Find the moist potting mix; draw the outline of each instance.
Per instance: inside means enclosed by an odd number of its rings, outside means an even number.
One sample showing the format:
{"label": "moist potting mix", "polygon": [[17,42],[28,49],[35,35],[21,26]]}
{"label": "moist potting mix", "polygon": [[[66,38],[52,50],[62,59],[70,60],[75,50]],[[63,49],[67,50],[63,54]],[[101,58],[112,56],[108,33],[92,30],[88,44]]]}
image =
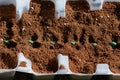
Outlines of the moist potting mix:
{"label": "moist potting mix", "polygon": [[[58,69],[58,62],[57,58],[58,54],[62,54],[68,56],[69,58],[69,63],[70,69],[72,72],[79,73],[83,73],[87,74],[90,73],[94,73],[96,69],[96,65],[101,63],[105,63],[109,65],[110,66],[110,70],[114,73],[120,73],[120,2],[106,2],[103,4],[103,8],[100,10],[90,11],[90,7],[87,1],[84,0],[80,1],[68,1],[66,4],[65,9],[66,13],[66,17],[61,17],[58,19],[55,18],[55,7],[53,2],[49,1],[36,0],[32,0],[30,3],[30,9],[27,13],[23,13],[22,17],[20,19],[16,19],[16,10],[15,6],[11,4],[9,5],[1,5],[0,8],[0,69],[12,69],[16,67],[18,62],[17,57],[20,52],[24,54],[26,58],[30,59],[32,62],[32,67],[33,71],[40,73],[53,73],[57,71]],[[61,66],[62,69],[64,69],[64,66]],[[24,65],[25,67],[25,62]]]}

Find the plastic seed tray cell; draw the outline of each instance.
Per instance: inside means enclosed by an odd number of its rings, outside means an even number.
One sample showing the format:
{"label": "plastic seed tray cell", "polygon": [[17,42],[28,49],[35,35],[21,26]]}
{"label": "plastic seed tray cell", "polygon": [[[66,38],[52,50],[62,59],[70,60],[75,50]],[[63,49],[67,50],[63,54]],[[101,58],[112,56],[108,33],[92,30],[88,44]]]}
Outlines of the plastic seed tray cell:
{"label": "plastic seed tray cell", "polygon": [[[95,72],[90,74],[88,73],[77,73],[73,72],[70,68],[69,64],[71,61],[73,65],[80,62],[87,62],[86,56],[89,57],[91,56],[90,60],[91,59],[96,57],[93,64],[95,64],[100,57],[101,60],[101,56],[107,56],[107,58],[111,58],[113,55],[109,56],[107,53],[103,52],[104,50],[109,51],[109,49],[115,53],[117,54],[113,54],[118,57],[113,59],[112,59],[114,63],[115,61],[113,60],[119,61],[119,54],[118,54],[112,50],[117,50],[119,51],[120,42],[119,41],[119,32],[113,30],[115,27],[115,30],[119,30],[120,30],[120,26],[119,19],[119,14],[111,15],[105,14],[104,16],[104,12],[103,10],[102,15],[95,13],[94,12],[98,10],[100,11],[104,7],[103,4],[107,2],[115,2],[114,4],[120,2],[120,0],[86,0],[90,7],[90,10],[86,10],[86,12],[81,12],[77,11],[73,14],[66,17],[66,8],[67,2],[71,1],[74,2],[79,0],[35,0],[36,2],[31,3],[31,0],[0,0],[0,16],[3,16],[3,18],[0,17],[0,46],[2,46],[1,51],[0,55],[1,54],[6,50],[13,50],[14,53],[11,52],[11,54],[16,54],[18,56],[17,58],[18,62],[16,67],[13,69],[0,69],[0,80],[120,80],[120,74],[116,73],[116,74],[112,72],[108,64],[106,63],[100,63],[96,65]],[[35,72],[32,67],[34,67],[31,65],[35,64],[41,60],[41,64],[43,58],[47,60],[48,56],[48,54],[52,54],[50,56],[55,57],[57,54],[57,58],[56,63],[54,60],[52,67],[56,66],[55,64],[57,63],[57,71],[52,73],[43,73]],[[47,3],[47,1],[54,3],[55,14],[55,18],[51,18],[47,19],[47,15],[43,17],[41,12],[44,8],[44,7],[48,5],[43,5],[42,2]],[[47,56],[35,59],[35,58],[30,60],[31,56],[34,57],[38,56],[38,57],[42,54],[46,54],[47,52]],[[112,11],[110,11],[115,13],[119,12],[119,7],[113,11]],[[12,57],[6,54],[1,56],[0,57],[6,57],[7,55],[7,58]],[[106,50],[106,46],[102,47],[100,46],[105,44],[107,45],[107,49]],[[60,53],[59,49],[63,50],[64,49],[63,53]],[[8,11],[8,13],[5,13],[5,7]],[[103,34],[111,33],[106,36],[103,35]],[[51,63],[47,64],[44,65],[46,66],[51,65]],[[79,68],[85,70],[83,69],[89,70],[88,68]],[[21,51],[21,52],[17,54],[14,51],[18,52]],[[98,34],[97,38],[95,37],[96,35],[94,34]],[[70,8],[71,12],[72,14],[72,8]],[[14,19],[10,17],[13,15]],[[6,48],[3,52],[2,50],[2,49]],[[78,71],[78,67],[77,65],[77,69],[75,65],[75,67]],[[111,18],[115,15],[114,19]],[[101,42],[104,41],[104,40],[109,42]],[[23,54],[22,51],[27,53]],[[2,61],[7,61],[7,59],[6,59]],[[118,69],[119,67],[119,63],[117,67]],[[115,7],[114,6],[112,3],[112,7]],[[52,14],[48,12],[46,10],[47,13]],[[51,52],[55,50],[56,52]],[[55,53],[58,51],[59,51],[59,53]],[[100,54],[99,51],[101,51],[102,52]],[[24,57],[27,55],[29,57]],[[81,63],[80,65],[84,67]],[[63,55],[63,54],[67,54],[68,55]],[[42,67],[40,66],[39,70]],[[64,18],[60,17],[65,17],[65,20]],[[108,29],[107,27],[109,27],[109,31]],[[35,62],[33,63],[31,62],[33,61]],[[9,17],[10,19],[6,18]],[[71,16],[71,18],[68,17]],[[113,31],[113,33],[110,32]],[[58,42],[61,41],[61,43]],[[38,10],[35,9],[40,9]],[[29,13],[26,12],[31,12]],[[1,31],[6,31],[4,32]],[[90,51],[87,50],[92,50]],[[74,54],[79,54],[77,55]],[[10,58],[11,59],[14,57]]]}
{"label": "plastic seed tray cell", "polygon": [[[8,5],[12,4],[13,5],[16,7],[16,18],[19,19],[20,19],[23,13],[28,12],[28,11],[30,7],[30,0],[0,0],[0,5]],[[11,12],[12,12],[12,11],[11,10]]]}

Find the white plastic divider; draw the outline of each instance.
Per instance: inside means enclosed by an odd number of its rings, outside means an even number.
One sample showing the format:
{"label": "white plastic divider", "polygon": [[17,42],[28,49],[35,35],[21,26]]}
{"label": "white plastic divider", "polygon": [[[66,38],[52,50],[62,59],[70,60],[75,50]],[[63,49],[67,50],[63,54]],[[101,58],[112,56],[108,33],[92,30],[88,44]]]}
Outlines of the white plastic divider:
{"label": "white plastic divider", "polygon": [[30,1],[32,0],[0,0],[0,5],[6,5],[13,4],[16,8],[16,18],[19,19],[21,18],[23,13],[28,12],[30,8]]}
{"label": "white plastic divider", "polygon": [[103,74],[101,75],[106,74],[114,74],[110,71],[109,66],[108,64],[97,64],[97,65],[95,74],[99,75],[98,74],[100,75]]}
{"label": "white plastic divider", "polygon": [[88,4],[89,2],[90,8],[91,11],[98,10],[102,9],[104,1],[105,2],[120,2],[120,0],[87,0]]}
{"label": "white plastic divider", "polygon": [[90,9],[91,11],[98,10],[102,9],[102,8],[104,1],[105,0],[87,0],[88,4],[89,2]]}
{"label": "white plastic divider", "polygon": [[[64,56],[61,54],[59,54],[58,57],[58,72],[57,70],[56,74],[65,74],[70,73],[68,74],[72,73],[69,68],[69,61],[68,56]],[[61,65],[63,68],[64,69],[61,69]]]}
{"label": "white plastic divider", "polygon": [[[31,60],[30,60],[26,58],[25,57],[23,54],[24,53],[19,53],[18,56],[18,64],[16,68],[16,71],[29,73],[33,73],[32,67],[32,63]],[[26,66],[24,67],[18,66],[23,62],[27,63],[26,64]]]}
{"label": "white plastic divider", "polygon": [[[61,17],[66,17],[66,16],[65,8],[67,1],[84,1],[82,0],[41,0],[44,1],[52,1],[54,3],[55,7],[55,15],[56,19],[59,19]],[[85,0],[89,3],[90,9],[91,11],[98,10],[102,9],[104,1],[105,2],[120,2],[120,0]]]}

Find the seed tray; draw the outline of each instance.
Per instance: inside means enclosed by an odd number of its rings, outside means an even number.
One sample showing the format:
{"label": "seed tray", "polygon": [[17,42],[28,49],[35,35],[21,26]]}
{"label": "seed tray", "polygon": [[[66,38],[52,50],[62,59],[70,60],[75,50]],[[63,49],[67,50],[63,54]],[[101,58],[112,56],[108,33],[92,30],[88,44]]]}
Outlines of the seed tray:
{"label": "seed tray", "polygon": [[[19,78],[16,76],[22,75],[26,75],[27,77],[31,77],[30,78],[26,78],[26,80],[28,79],[39,80],[49,80],[47,79],[53,80],[57,80],[58,78],[58,80],[62,79],[69,80],[67,79],[74,80],[72,79],[79,80],[105,80],[103,79],[108,80],[119,80],[120,78],[120,74],[115,74],[110,71],[109,66],[108,64],[98,64],[96,70],[96,72],[92,74],[87,74],[73,73],[69,68],[69,64],[68,66],[69,61],[68,60],[68,56],[58,55],[58,71],[55,73],[49,74],[45,73],[43,74],[34,72],[31,67],[32,65],[31,61],[28,59],[24,57],[23,53],[19,53],[18,58],[18,66],[14,69],[0,69],[0,80],[11,80],[15,78]],[[5,1],[0,0],[1,5],[13,4],[16,5],[16,15],[18,19],[20,19],[22,15],[23,12],[28,12],[29,8],[29,4],[26,8],[26,6],[22,7],[24,6],[22,6],[18,8],[17,6],[18,6],[17,4],[19,3],[21,3],[16,1],[16,4],[15,1],[12,2],[12,0],[8,3],[8,1],[3,0]],[[104,3],[102,2],[109,1],[115,1],[119,2],[119,0],[98,0],[92,1],[94,0],[88,0],[88,3],[91,5],[90,10],[97,10],[102,8],[102,6],[100,6]],[[60,6],[62,4],[66,5],[65,4],[67,3],[64,2],[65,0],[63,2],[65,3],[60,3],[61,1],[59,0],[57,0],[59,1],[55,3],[56,2],[52,0],[50,0],[54,2],[54,3],[59,5],[56,5],[56,7],[59,6],[56,9],[56,18],[65,17],[65,6],[62,6],[62,8],[60,8],[59,4]],[[26,67],[23,67],[19,66],[21,62],[27,62]],[[65,68],[64,69],[60,69],[60,67],[62,64]],[[99,8],[96,8],[95,5],[96,7],[99,3]],[[28,5],[30,1],[27,3]],[[1,4],[4,3],[6,4]],[[22,76],[24,77],[26,77],[24,76]]]}
{"label": "seed tray", "polygon": [[[65,56],[61,54],[58,55],[58,71],[54,73],[50,74],[45,73],[43,74],[34,72],[31,67],[32,64],[30,60],[24,57],[23,53],[19,53],[18,56],[18,64],[16,68],[14,69],[0,69],[0,80],[15,80],[17,78],[22,80],[26,79],[25,80],[31,79],[29,80],[49,80],[47,79],[52,80],[62,80],[60,79],[69,80],[74,80],[72,79],[77,80],[104,80],[102,79],[111,80],[119,80],[120,78],[120,74],[115,74],[110,71],[109,66],[108,64],[98,64],[96,68],[96,72],[92,74],[88,74],[74,73],[69,69],[69,65],[68,56]],[[21,62],[26,62],[26,67],[19,66]],[[63,67],[64,65],[64,68],[60,68],[62,64]]]}
{"label": "seed tray", "polygon": [[28,12],[28,11],[30,7],[30,0],[0,0],[0,5],[6,5],[13,4],[16,8],[16,18],[19,19],[20,19],[23,13]]}

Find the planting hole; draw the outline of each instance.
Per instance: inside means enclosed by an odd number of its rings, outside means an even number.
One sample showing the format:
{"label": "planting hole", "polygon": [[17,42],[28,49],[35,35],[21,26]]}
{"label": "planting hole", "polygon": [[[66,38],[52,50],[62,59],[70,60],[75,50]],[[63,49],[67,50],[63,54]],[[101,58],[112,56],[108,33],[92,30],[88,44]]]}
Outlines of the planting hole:
{"label": "planting hole", "polygon": [[73,34],[75,42],[76,40],[77,42],[78,38],[76,34]]}
{"label": "planting hole", "polygon": [[50,40],[57,42],[58,40],[58,38],[54,35],[52,35],[52,39]]}
{"label": "planting hole", "polygon": [[11,29],[13,26],[13,25],[12,21],[8,21],[6,25],[7,28]]}
{"label": "planting hole", "polygon": [[14,34],[12,30],[10,29],[9,29],[5,32],[9,35],[9,39],[11,39]]}
{"label": "planting hole", "polygon": [[6,44],[7,48],[15,48],[17,45],[18,44],[12,41],[8,41],[10,42]]}
{"label": "planting hole", "polygon": [[69,34],[70,30],[71,31],[70,27],[66,26],[64,26],[63,33],[63,42],[66,43],[68,42]]}
{"label": "planting hole", "polygon": [[89,42],[91,43],[95,43],[95,42],[94,38],[90,35],[89,38]]}
{"label": "planting hole", "polygon": [[80,50],[80,46],[77,45],[76,48],[78,50]]}
{"label": "planting hole", "polygon": [[39,48],[41,45],[42,44],[38,42],[34,42],[32,46],[34,48]]}
{"label": "planting hole", "polygon": [[50,46],[50,49],[53,49],[53,46]]}
{"label": "planting hole", "polygon": [[64,38],[63,42],[66,43],[69,41],[67,40],[69,39],[65,38],[65,35]]}
{"label": "planting hole", "polygon": [[84,43],[84,39],[85,29],[82,29],[82,33],[80,38],[79,40],[83,45]]}
{"label": "planting hole", "polygon": [[36,33],[34,33],[31,40],[35,41],[36,39],[37,41],[38,37]]}

